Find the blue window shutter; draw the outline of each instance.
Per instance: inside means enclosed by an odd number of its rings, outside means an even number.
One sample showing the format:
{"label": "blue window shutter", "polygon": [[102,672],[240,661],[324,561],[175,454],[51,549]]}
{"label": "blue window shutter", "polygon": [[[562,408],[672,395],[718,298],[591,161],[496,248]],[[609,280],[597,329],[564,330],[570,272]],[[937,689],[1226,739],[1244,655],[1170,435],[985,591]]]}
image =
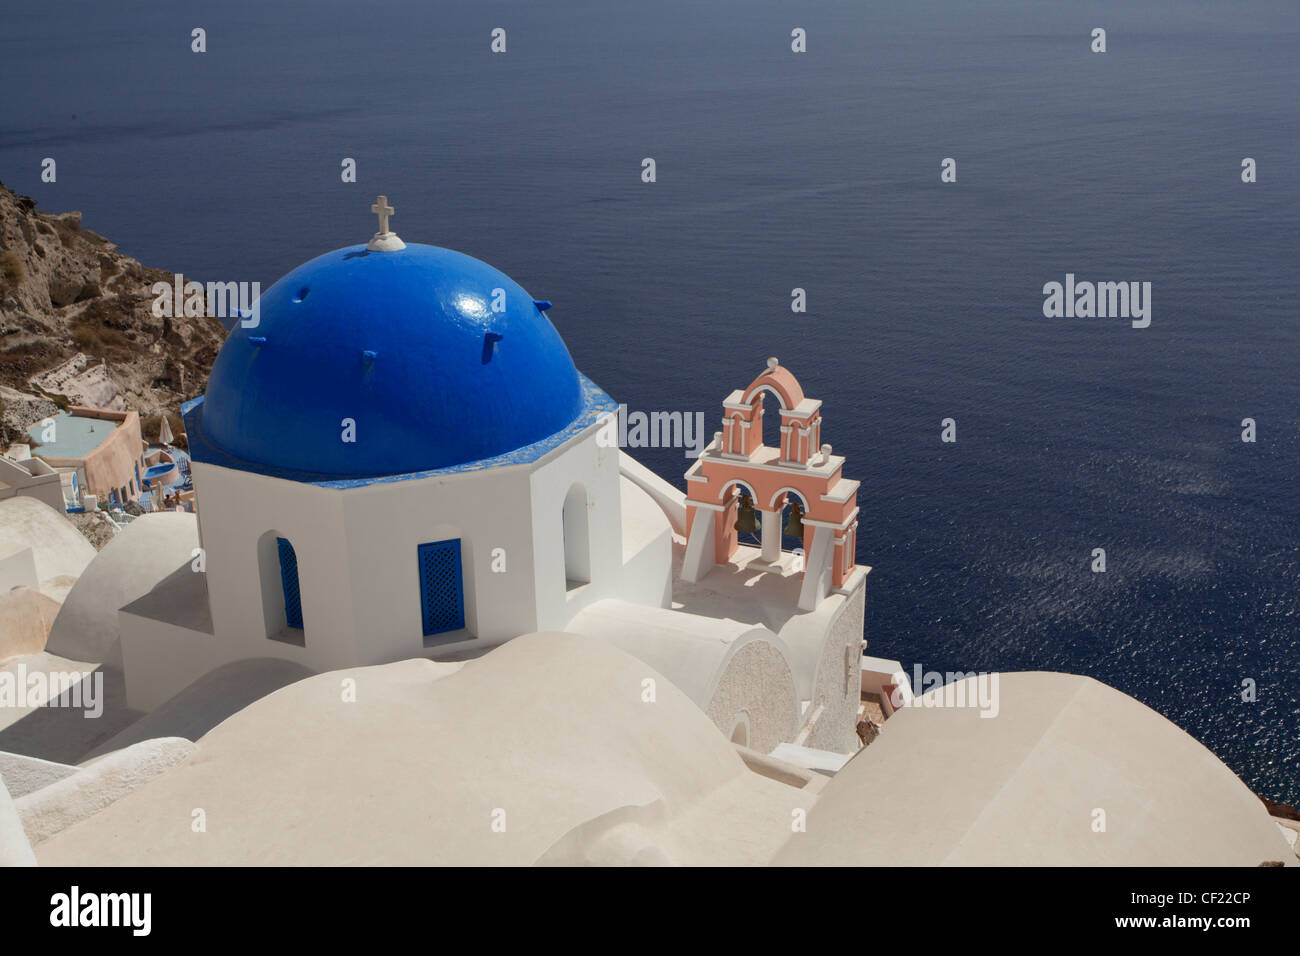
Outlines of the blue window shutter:
{"label": "blue window shutter", "polygon": [[461,629],[465,627],[464,616],[463,588],[460,538],[418,545],[418,555],[421,595],[423,634],[427,636]]}
{"label": "blue window shutter", "polygon": [[290,542],[284,538],[277,538],[277,542],[284,597],[286,624],[290,627],[301,629],[303,625],[298,570],[295,550]]}

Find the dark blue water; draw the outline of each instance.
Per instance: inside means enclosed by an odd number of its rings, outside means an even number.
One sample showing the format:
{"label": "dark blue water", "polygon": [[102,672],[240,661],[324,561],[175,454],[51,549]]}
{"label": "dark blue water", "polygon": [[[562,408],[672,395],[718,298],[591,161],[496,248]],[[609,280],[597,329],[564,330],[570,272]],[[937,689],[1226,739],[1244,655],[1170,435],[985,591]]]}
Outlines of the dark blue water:
{"label": "dark blue water", "polygon": [[[724,2],[373,3],[326,1],[183,6],[160,2],[26,4],[7,11],[1,36],[0,179],[52,210],[83,209],[86,223],[143,261],[203,279],[272,281],[310,255],[369,237],[373,195],[387,193],[405,239],[449,245],[495,264],[544,299],[581,369],[631,408],[719,412],[719,401],[777,354],[824,403],[825,435],[862,483],[858,560],[871,566],[866,629],[872,652],[936,670],[1055,669],[1091,674],[1150,704],[1205,742],[1262,794],[1300,803],[1300,490],[1300,335],[1298,322],[1300,7],[1293,2],[1190,3],[919,2],[895,4]],[[1083,279],[1152,281],[1153,324],[1139,331],[1118,320],[1042,318],[1042,286],[1069,271]],[[642,459],[680,484],[681,452],[650,451]],[[490,29],[508,29],[508,54],[488,53]],[[939,184],[939,161],[958,159],[958,184]],[[38,181],[42,157],[58,159],[58,184]],[[1259,183],[1240,183],[1241,157],[1259,161]],[[1109,30],[1105,56],[1087,50],[1094,26]],[[208,53],[189,52],[191,27],[207,28]],[[358,159],[359,183],[340,183],[342,157]],[[808,30],[809,53],[789,52],[792,27]],[[788,310],[794,286],[808,290],[808,314]],[[957,419],[958,443],[938,441],[943,417]],[[658,161],[658,183],[639,182],[644,156]],[[1242,418],[1258,421],[1258,443],[1240,442]],[[1107,573],[1089,571],[1094,547],[1107,550]],[[1240,701],[1242,680],[1256,682],[1258,701]]]}

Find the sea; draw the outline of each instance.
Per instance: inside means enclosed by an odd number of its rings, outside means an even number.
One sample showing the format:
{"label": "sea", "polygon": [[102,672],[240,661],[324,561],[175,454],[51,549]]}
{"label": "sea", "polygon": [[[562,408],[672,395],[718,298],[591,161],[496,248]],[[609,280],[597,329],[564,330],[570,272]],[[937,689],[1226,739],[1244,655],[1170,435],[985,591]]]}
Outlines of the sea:
{"label": "sea", "polygon": [[[0,33],[0,180],[51,211],[82,210],[85,224],[143,262],[200,280],[272,282],[308,257],[367,239],[377,226],[368,206],[382,192],[396,208],[391,227],[407,240],[450,246],[494,264],[544,300],[580,369],[631,410],[704,412],[712,430],[724,396],[752,380],[775,355],[823,405],[823,436],[861,484],[857,561],[869,566],[865,631],[870,653],[925,672],[1051,670],[1091,675],[1146,703],[1201,740],[1262,796],[1300,804],[1300,136],[1300,6],[1293,0],[1127,2],[778,0],[528,0],[244,0],[198,5],[146,0],[9,4]],[[1151,283],[1150,320],[1044,316],[1044,285],[1075,281]],[[689,460],[680,448],[636,452],[679,488]],[[356,161],[356,183],[342,181],[344,160]],[[43,160],[55,159],[55,182],[42,181]],[[955,160],[956,181],[941,181],[945,159]]]}

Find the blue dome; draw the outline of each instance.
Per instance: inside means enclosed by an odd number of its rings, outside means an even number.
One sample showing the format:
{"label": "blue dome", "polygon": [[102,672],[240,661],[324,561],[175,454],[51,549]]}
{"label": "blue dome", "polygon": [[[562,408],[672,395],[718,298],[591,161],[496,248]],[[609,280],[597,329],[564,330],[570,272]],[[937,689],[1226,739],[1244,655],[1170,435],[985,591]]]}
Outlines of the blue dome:
{"label": "blue dome", "polygon": [[[562,339],[529,294],[501,272],[472,257],[439,247],[411,244],[398,251],[368,251],[363,244],[327,253],[292,270],[261,296],[257,326],[236,325],[216,358],[201,409],[202,439],[226,455],[264,470],[341,478],[385,476],[432,470],[491,458],[547,438],[572,423],[584,407],[583,384]],[[355,422],[355,442],[343,441],[345,418]]]}

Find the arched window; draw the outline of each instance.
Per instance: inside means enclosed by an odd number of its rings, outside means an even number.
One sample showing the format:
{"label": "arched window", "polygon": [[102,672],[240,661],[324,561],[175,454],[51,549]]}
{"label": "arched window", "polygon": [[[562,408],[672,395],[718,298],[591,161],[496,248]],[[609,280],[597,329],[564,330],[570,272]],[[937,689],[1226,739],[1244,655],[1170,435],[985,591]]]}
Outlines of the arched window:
{"label": "arched window", "polygon": [[264,533],[258,540],[257,555],[266,636],[270,639],[299,646],[305,646],[298,563],[295,550],[290,541],[273,530]]}
{"label": "arched window", "polygon": [[461,540],[457,538],[421,544],[417,548],[421,599],[423,633],[425,637],[463,629],[465,625],[461,547]]}
{"label": "arched window", "polygon": [[291,543],[285,538],[277,537],[276,541],[279,561],[284,604],[286,625],[291,628],[302,629],[303,623],[298,569],[296,553]]}
{"label": "arched window", "polygon": [[562,525],[566,590],[573,590],[591,581],[591,565],[588,517],[588,501],[585,488],[580,484],[574,484],[566,495],[562,513]]}
{"label": "arched window", "polygon": [[763,409],[762,428],[762,441],[764,445],[778,450],[782,450],[781,417],[781,404],[777,396],[765,389],[760,391],[756,397],[762,404]]}

